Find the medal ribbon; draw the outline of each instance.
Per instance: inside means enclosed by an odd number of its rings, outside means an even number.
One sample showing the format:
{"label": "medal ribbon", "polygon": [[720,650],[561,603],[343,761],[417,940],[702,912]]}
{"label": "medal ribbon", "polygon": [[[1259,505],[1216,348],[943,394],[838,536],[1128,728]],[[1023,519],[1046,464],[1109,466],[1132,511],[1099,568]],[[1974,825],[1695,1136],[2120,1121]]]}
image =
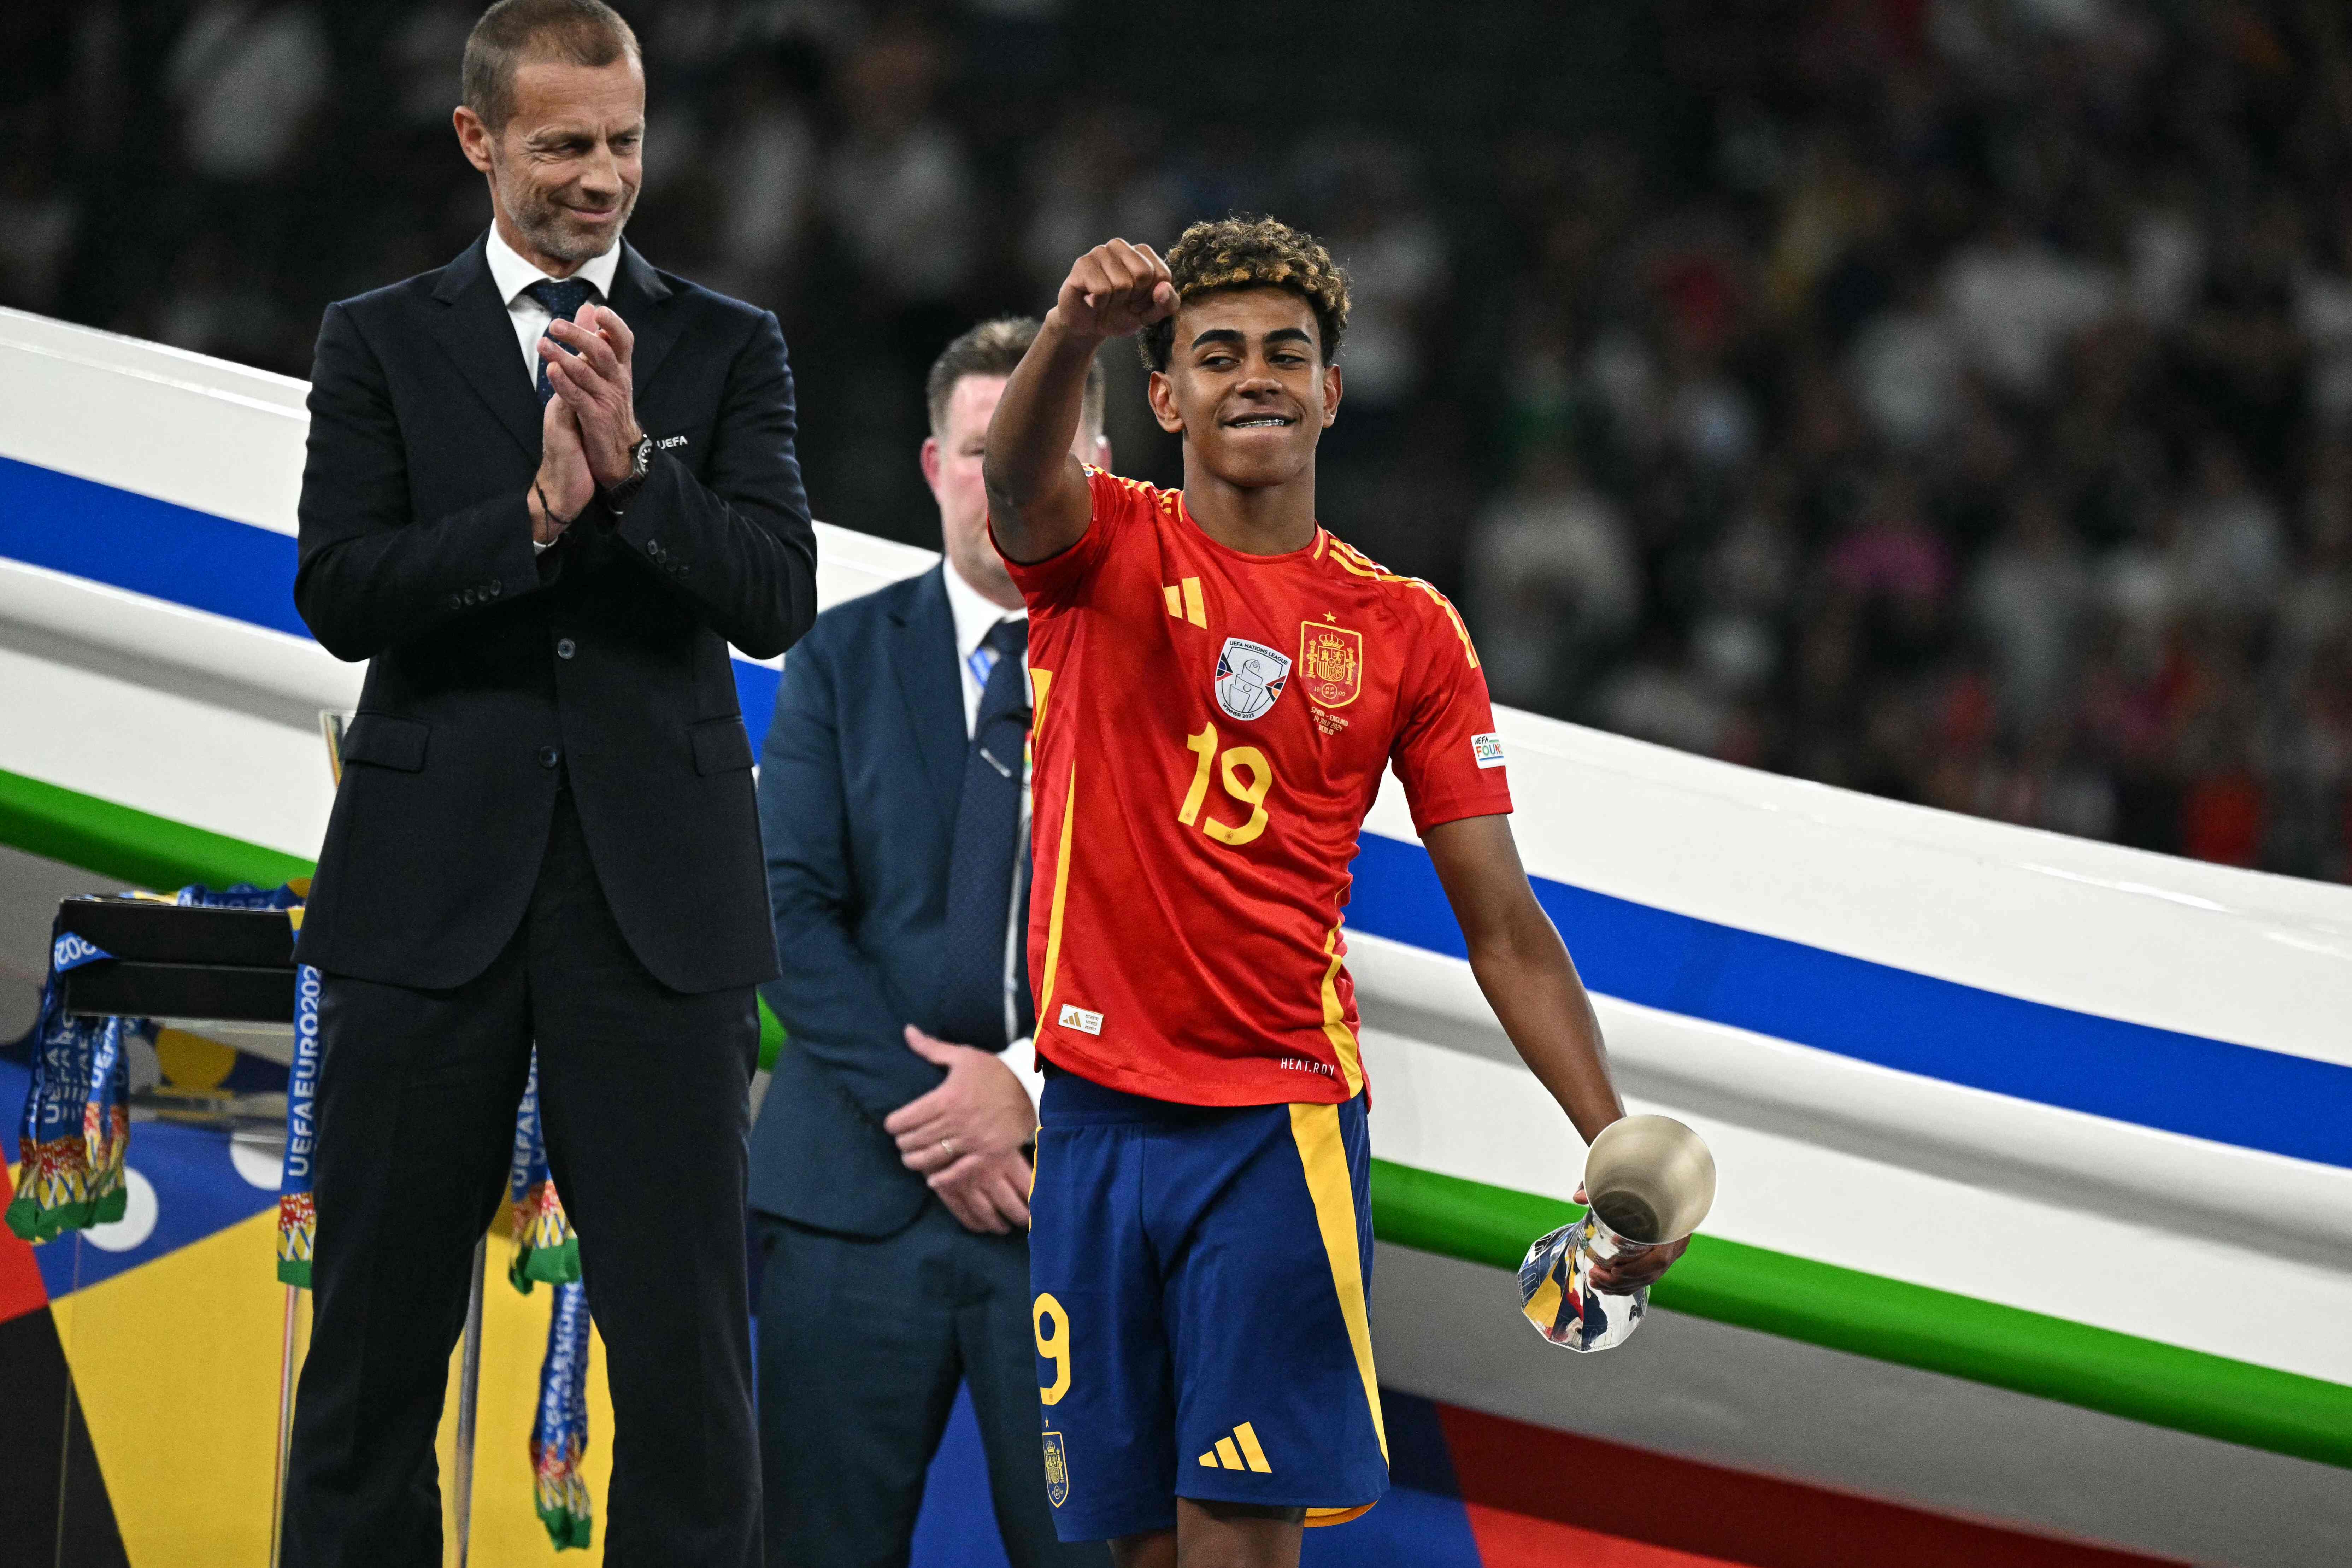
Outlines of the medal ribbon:
{"label": "medal ribbon", "polygon": [[[5,1218],[13,1232],[37,1246],[63,1233],[120,1220],[127,1206],[126,1165],[129,1134],[129,1045],[134,1037],[153,1032],[151,1023],[132,1016],[78,1017],[65,1012],[62,976],[84,965],[113,957],[81,936],[53,929],[50,963],[32,1041],[32,1077],[20,1121],[18,1176]],[[291,886],[268,890],[244,882],[217,892],[197,885],[182,889],[171,901],[180,906],[293,910],[302,898]]]}
{"label": "medal ribbon", "polygon": [[516,1249],[509,1269],[509,1280],[520,1292],[529,1294],[535,1280],[561,1284],[581,1279],[578,1243],[549,1172],[539,1101],[537,1062],[534,1050],[518,1116],[509,1184],[509,1227]]}
{"label": "medal ribbon", "polygon": [[315,1141],[315,1098],[321,1056],[320,1028],[320,974],[312,965],[299,965],[297,974],[294,1058],[289,1077],[287,1121],[277,1229],[277,1275],[281,1283],[305,1289],[310,1286],[316,1221],[313,1193]]}
{"label": "medal ribbon", "polygon": [[122,1036],[136,1021],[71,1016],[64,1009],[61,977],[71,970],[112,957],[77,934],[53,931],[49,969],[32,1039],[31,1079],[19,1123],[19,1173],[5,1219],[15,1235],[37,1246],[62,1233],[121,1218],[126,1201],[122,1173],[128,1138],[127,1066]]}
{"label": "medal ribbon", "polygon": [[591,1318],[583,1285],[574,1281],[557,1284],[541,1373],[540,1398],[530,1441],[536,1508],[556,1550],[588,1548],[592,1536],[593,1509],[583,1466],[588,1436],[586,1378],[591,1351]]}
{"label": "medal ribbon", "polygon": [[555,1292],[530,1448],[537,1510],[556,1550],[588,1547],[592,1537],[593,1506],[582,1463],[587,1442],[586,1374],[590,1353],[590,1313],[582,1277],[579,1247],[548,1167],[535,1049],[519,1108],[509,1184],[509,1227],[516,1249],[508,1278],[519,1291],[529,1294],[536,1280],[552,1283]]}

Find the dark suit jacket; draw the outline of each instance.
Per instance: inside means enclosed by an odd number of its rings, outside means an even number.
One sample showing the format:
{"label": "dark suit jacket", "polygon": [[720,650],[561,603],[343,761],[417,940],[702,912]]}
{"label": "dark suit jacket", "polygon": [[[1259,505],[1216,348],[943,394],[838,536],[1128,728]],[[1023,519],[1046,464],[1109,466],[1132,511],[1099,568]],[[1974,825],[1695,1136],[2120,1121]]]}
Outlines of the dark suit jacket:
{"label": "dark suit jacket", "polygon": [[558,780],[567,773],[599,880],[630,948],[661,983],[688,993],[752,984],[775,973],[751,767],[727,645],[771,657],[793,645],[814,616],[815,544],[793,447],[795,401],[784,344],[774,316],[656,270],[625,246],[609,303],[635,331],[633,377],[638,421],[664,447],[645,486],[617,521],[599,500],[546,555],[534,559],[525,498],[541,459],[541,408],[479,240],[448,267],[328,308],[318,341],[302,497],[296,605],[321,644],[342,659],[371,661],[298,951],[302,962],[361,978],[425,988],[454,987],[484,970],[518,928],[545,850]]}
{"label": "dark suit jacket", "polygon": [[936,1023],[955,817],[967,754],[961,669],[941,567],[827,610],[787,660],[758,784],[770,892],[784,973],[761,989],[789,1034],[751,1139],[751,1206],[804,1225],[860,1236],[887,1236],[914,1220],[930,1195],[922,1178],[906,1169],[880,1123],[892,1111],[939,1084],[945,1074],[908,1049],[901,1027]]}

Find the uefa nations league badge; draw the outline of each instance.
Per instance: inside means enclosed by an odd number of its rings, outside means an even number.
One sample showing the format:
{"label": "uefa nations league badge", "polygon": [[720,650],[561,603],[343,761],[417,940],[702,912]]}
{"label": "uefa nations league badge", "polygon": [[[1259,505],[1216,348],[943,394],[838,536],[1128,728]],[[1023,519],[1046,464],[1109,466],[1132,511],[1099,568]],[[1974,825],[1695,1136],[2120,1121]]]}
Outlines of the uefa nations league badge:
{"label": "uefa nations league badge", "polygon": [[1290,658],[1265,645],[1237,637],[1228,637],[1219,653],[1215,679],[1215,694],[1220,708],[1231,717],[1244,721],[1256,720],[1273,708],[1286,684],[1292,666]]}

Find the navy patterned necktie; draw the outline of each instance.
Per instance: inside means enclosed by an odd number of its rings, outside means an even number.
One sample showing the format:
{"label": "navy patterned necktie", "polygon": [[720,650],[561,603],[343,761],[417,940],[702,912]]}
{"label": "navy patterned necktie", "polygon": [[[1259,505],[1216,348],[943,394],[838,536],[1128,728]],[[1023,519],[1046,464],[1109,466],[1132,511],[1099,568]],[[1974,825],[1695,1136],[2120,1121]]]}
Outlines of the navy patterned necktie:
{"label": "navy patterned necktie", "polygon": [[[593,285],[583,279],[575,279],[560,280],[541,279],[522,290],[551,311],[551,327],[554,320],[572,321],[583,306],[597,295]],[[554,395],[546,362],[542,356],[535,365],[535,381],[538,396],[542,406]]]}
{"label": "navy patterned necktie", "polygon": [[1025,667],[1026,621],[1011,619],[992,629],[984,644],[994,652],[972,731],[958,805],[949,878],[945,954],[937,1035],[949,1041],[996,1051],[1034,1029],[1025,960],[1027,890],[1020,811],[1031,710]]}

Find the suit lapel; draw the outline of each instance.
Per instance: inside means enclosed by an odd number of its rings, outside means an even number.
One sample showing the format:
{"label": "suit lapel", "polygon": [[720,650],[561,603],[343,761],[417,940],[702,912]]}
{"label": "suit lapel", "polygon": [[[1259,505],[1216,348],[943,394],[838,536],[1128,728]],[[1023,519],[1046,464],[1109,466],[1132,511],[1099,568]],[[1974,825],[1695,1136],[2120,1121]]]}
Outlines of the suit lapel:
{"label": "suit lapel", "polygon": [[624,240],[610,301],[611,307],[631,329],[635,341],[631,369],[632,391],[640,401],[677,341],[679,330],[677,312],[662,308],[674,292],[655,268]]}
{"label": "suit lapel", "polygon": [[428,315],[433,334],[469,384],[526,453],[535,458],[540,455],[541,412],[530,377],[520,359],[513,323],[486,263],[487,235],[444,269],[432,297],[444,308]]}
{"label": "suit lapel", "polygon": [[906,613],[898,616],[893,655],[898,682],[917,739],[924,770],[944,815],[952,817],[960,796],[968,742],[962,718],[961,672],[957,657],[952,616],[940,574],[946,569],[943,563],[921,578]]}

